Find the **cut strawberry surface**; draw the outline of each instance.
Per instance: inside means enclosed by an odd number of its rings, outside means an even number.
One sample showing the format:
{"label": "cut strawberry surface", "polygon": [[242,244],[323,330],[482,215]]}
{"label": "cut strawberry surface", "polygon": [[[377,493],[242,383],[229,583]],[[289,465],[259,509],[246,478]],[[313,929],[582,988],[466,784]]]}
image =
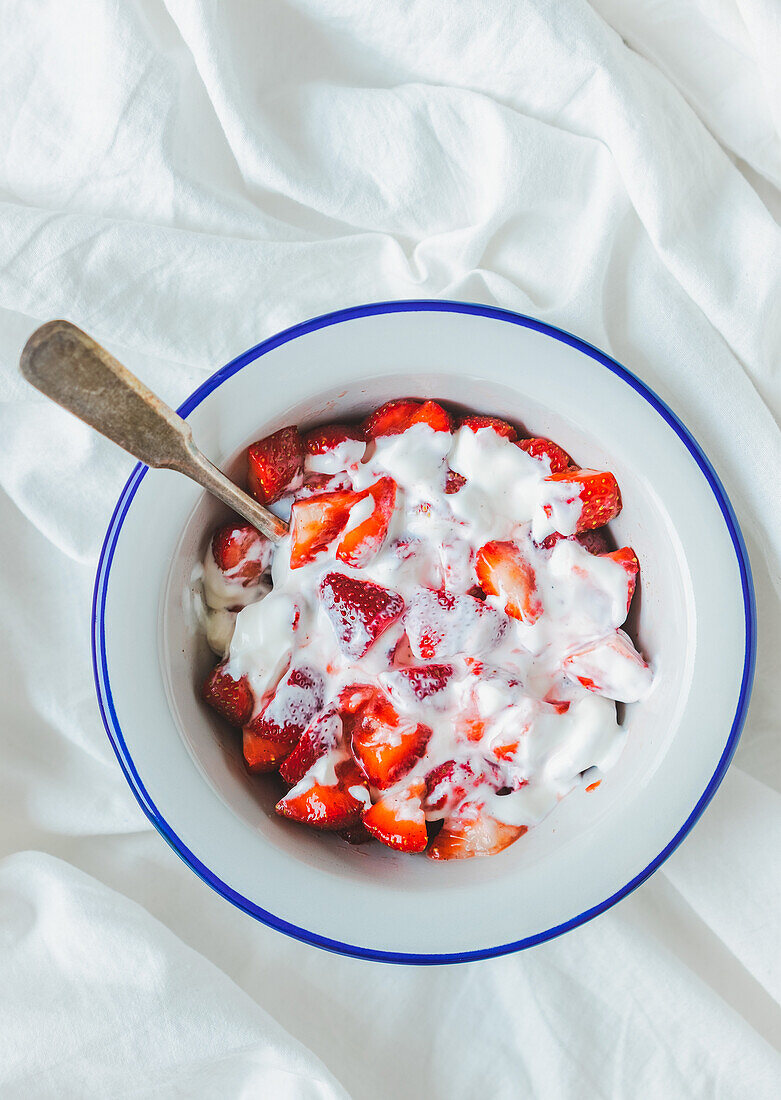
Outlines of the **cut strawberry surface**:
{"label": "cut strawberry surface", "polygon": [[315,762],[335,747],[342,733],[342,720],[335,707],[329,707],[309,725],[292,751],[280,768],[281,777],[292,786],[298,784]]}
{"label": "cut strawberry surface", "polygon": [[290,563],[293,570],[309,563],[341,534],[347,524],[351,508],[361,499],[361,495],[351,491],[338,491],[309,497],[294,503],[291,515],[291,540]]}
{"label": "cut strawberry surface", "polygon": [[506,620],[490,606],[471,595],[456,595],[443,590],[435,591],[419,588],[412,594],[404,622],[412,651],[416,658],[427,660],[440,660],[464,654],[484,654],[494,648],[503,635],[506,627]]}
{"label": "cut strawberry surface", "polygon": [[617,550],[601,555],[614,561],[622,566],[627,574],[628,584],[627,601],[626,608],[628,613],[636,587],[636,583],[639,570],[639,563],[636,555],[634,551],[631,547],[624,547]]}
{"label": "cut strawberry surface", "polygon": [[573,489],[573,497],[579,497],[581,504],[581,510],[576,529],[578,533],[593,528],[602,527],[618,515],[622,506],[620,490],[613,473],[579,469],[571,469],[550,475],[545,481],[570,485]]}
{"label": "cut strawberry surface", "polygon": [[410,399],[388,401],[379,408],[364,422],[363,431],[367,439],[373,439],[383,436],[401,434],[416,423],[426,423],[436,431],[451,431],[451,422],[449,414],[438,403],[431,401],[422,402]]}
{"label": "cut strawberry surface", "polygon": [[249,524],[232,523],[219,528],[213,535],[211,546],[213,558],[219,569],[233,579],[240,580],[245,586],[256,582],[269,567],[273,550],[271,542]]}
{"label": "cut strawberry surface", "polygon": [[288,487],[302,474],[304,453],[303,442],[295,426],[288,426],[253,444],[248,448],[248,483],[250,491],[260,503],[267,504],[277,500]]}
{"label": "cut strawberry surface", "polygon": [[324,676],[317,670],[304,664],[298,664],[289,670],[279,683],[274,692],[248,727],[260,737],[296,744],[315,716],[322,709],[325,687]]}
{"label": "cut strawberry surface", "polygon": [[399,594],[374,583],[360,580],[342,573],[329,573],[324,577],[320,587],[320,600],[333,629],[342,652],[354,660],[361,658],[381,634],[400,617],[404,609],[404,601]]}
{"label": "cut strawberry surface", "polygon": [[557,473],[565,470],[573,465],[572,460],[565,450],[549,439],[538,437],[516,440],[516,445],[532,457],[537,458],[548,458],[550,462],[550,473]]}
{"label": "cut strawberry surface", "polygon": [[463,807],[457,819],[446,820],[445,825],[436,836],[427,853],[428,858],[439,860],[462,859],[494,855],[508,847],[528,830],[525,826],[508,825],[487,814],[484,809],[472,803]]}
{"label": "cut strawberry surface", "polygon": [[421,805],[420,797],[423,790],[423,783],[417,783],[400,793],[390,794],[380,799],[365,811],[362,819],[365,827],[375,838],[385,845],[398,851],[410,853],[423,852],[428,842],[428,836],[425,817]]}
{"label": "cut strawberry surface", "polygon": [[245,726],[243,732],[243,753],[248,770],[254,773],[267,773],[277,770],[294,748],[295,740],[281,740],[277,738],[266,738],[255,731],[249,726]]}
{"label": "cut strawberry surface", "polygon": [[652,682],[650,669],[635,649],[629,637],[622,630],[617,630],[612,634],[579,647],[564,660],[563,666],[565,673],[588,690],[616,701],[627,703],[636,702],[646,694]]}
{"label": "cut strawberry surface", "polygon": [[459,426],[468,428],[474,432],[476,432],[483,428],[491,428],[498,434],[511,441],[517,440],[517,431],[512,425],[501,419],[492,416],[478,415],[467,415],[462,418]]}
{"label": "cut strawberry surface", "polygon": [[348,758],[335,765],[335,781],[332,785],[314,781],[301,792],[297,788],[307,782],[306,778],[276,804],[277,813],[294,821],[324,830],[339,830],[352,827],[360,822],[363,811],[369,800],[365,779],[354,761]]}
{"label": "cut strawberry surface", "polygon": [[359,427],[337,424],[333,424],[314,429],[304,434],[303,439],[303,446],[306,454],[323,454],[334,449],[349,440],[357,441],[364,439],[363,433]]}
{"label": "cut strawberry surface", "polygon": [[343,718],[345,735],[349,738],[353,754],[370,784],[382,790],[393,785],[409,771],[424,752],[432,733],[428,726],[402,719],[389,700],[379,690],[375,690],[354,713],[344,713]]}
{"label": "cut strawberry surface", "polygon": [[494,541],[488,543],[478,551],[475,566],[478,580],[484,592],[497,596],[504,601],[506,614],[530,624],[535,623],[543,613],[543,606],[537,594],[534,570],[515,543]]}
{"label": "cut strawberry surface", "polygon": [[206,679],[202,687],[202,699],[231,724],[240,727],[250,720],[254,706],[254,697],[247,677],[243,676],[237,681],[227,674],[225,661],[217,665]]}
{"label": "cut strawberry surface", "polygon": [[336,555],[338,559],[355,567],[362,567],[379,551],[386,537],[394,508],[396,496],[396,484],[391,478],[385,477],[361,493],[358,500],[371,499],[373,508],[369,516],[344,534],[337,549]]}

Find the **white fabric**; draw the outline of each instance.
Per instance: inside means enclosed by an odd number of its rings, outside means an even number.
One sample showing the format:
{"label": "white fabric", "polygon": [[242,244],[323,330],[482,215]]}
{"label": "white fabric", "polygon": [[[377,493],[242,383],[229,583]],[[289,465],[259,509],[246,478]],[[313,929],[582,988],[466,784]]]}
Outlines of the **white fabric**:
{"label": "white fabric", "polygon": [[[777,1096],[781,1071],[781,752],[778,675],[781,538],[779,432],[781,101],[781,7],[772,0],[407,0],[37,0],[3,0],[0,10],[0,493],[3,707],[0,791],[0,1092],[4,1097],[235,1096],[371,1098]],[[288,324],[331,309],[377,298],[443,296],[498,303],[561,325],[614,354],[669,399],[714,460],[738,511],[753,560],[761,619],[756,695],[734,765],[702,822],[665,867],[627,901],[578,931],[521,955],[458,967],[414,970],[328,956],[259,926],[203,886],[151,829],[131,796],[103,733],[93,696],[88,645],[91,586],[99,544],[131,460],[31,392],[16,373],[19,350],[36,323],[62,315],[85,327],[174,404],[231,356]]]}

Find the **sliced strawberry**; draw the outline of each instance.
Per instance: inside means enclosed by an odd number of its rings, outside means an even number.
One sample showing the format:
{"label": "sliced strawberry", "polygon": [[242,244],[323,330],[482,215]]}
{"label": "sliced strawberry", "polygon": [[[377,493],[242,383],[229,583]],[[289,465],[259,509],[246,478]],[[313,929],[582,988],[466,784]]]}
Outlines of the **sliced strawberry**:
{"label": "sliced strawberry", "polygon": [[363,440],[363,433],[359,427],[337,424],[332,424],[322,427],[313,429],[303,435],[303,441],[304,449],[307,454],[323,454],[334,449],[349,440]]}
{"label": "sliced strawberry", "polygon": [[[316,781],[299,793],[297,786],[277,803],[276,812],[282,816],[312,827],[328,830],[340,830],[354,826],[359,823],[368,798],[368,793],[365,780],[355,762],[350,758],[335,765],[336,783],[327,785]],[[366,798],[356,797],[361,791],[366,791]]]}
{"label": "sliced strawberry", "polygon": [[330,707],[313,720],[281,767],[280,772],[282,778],[292,786],[296,785],[319,758],[335,747],[342,733],[342,719],[334,707]]}
{"label": "sliced strawberry", "polygon": [[253,730],[251,726],[245,726],[243,732],[243,752],[248,770],[254,773],[263,773],[275,771],[285,760],[292,750],[295,744],[295,740],[282,740],[264,737]]}
{"label": "sliced strawberry", "polygon": [[622,566],[626,572],[628,581],[627,605],[627,613],[628,613],[636,587],[636,582],[639,571],[639,563],[636,555],[632,548],[628,547],[624,547],[617,550],[601,555],[614,561]]}
{"label": "sliced strawberry", "polygon": [[512,441],[517,440],[517,431],[512,425],[501,419],[492,416],[474,415],[467,415],[461,419],[460,426],[468,428],[474,432],[486,427],[490,427],[499,435]]}
{"label": "sliced strawberry", "polygon": [[471,803],[462,808],[457,819],[446,820],[445,825],[437,835],[427,853],[428,858],[439,860],[461,859],[493,855],[505,849],[528,830],[525,826],[508,825],[499,821],[487,813],[478,805]]}
{"label": "sliced strawberry", "polygon": [[202,698],[225,719],[233,725],[240,727],[250,720],[254,706],[254,698],[247,676],[242,676],[238,681],[227,675],[225,662],[217,665],[206,679],[202,687]]}
{"label": "sliced strawberry", "polygon": [[291,568],[298,568],[310,562],[324,549],[339,536],[347,523],[351,507],[361,499],[361,495],[350,491],[338,491],[305,498],[294,503],[291,515],[291,526],[292,530],[290,560]]}
{"label": "sliced strawberry", "polygon": [[459,491],[466,483],[467,479],[462,475],[450,469],[447,470],[445,489],[445,494],[451,495]]}
{"label": "sliced strawberry", "polygon": [[259,533],[256,528],[248,524],[231,523],[217,529],[212,538],[211,548],[214,560],[219,569],[233,579],[242,581],[245,586],[255,583],[270,565],[273,550],[271,542]]}
{"label": "sliced strawberry", "polygon": [[442,691],[453,676],[454,670],[451,664],[431,664],[423,666],[399,668],[394,674],[402,678],[409,686],[413,695],[419,700],[423,700]]}
{"label": "sliced strawberry", "polygon": [[563,662],[564,672],[588,690],[619,702],[630,703],[640,699],[647,693],[652,681],[652,675],[646,663],[635,649],[631,640],[622,630],[616,630],[610,635],[585,644],[570,654]]}
{"label": "sliced strawberry", "polygon": [[356,660],[362,657],[381,634],[400,617],[404,609],[404,600],[399,594],[371,582],[359,580],[341,573],[331,572],[324,577],[320,587],[320,597],[323,608],[330,621],[340,647],[346,656]]}
{"label": "sliced strawberry", "polygon": [[253,733],[263,738],[296,744],[313,719],[321,710],[324,698],[325,686],[323,675],[316,669],[300,663],[292,667],[282,679],[262,709],[253,719],[249,726]]}
{"label": "sliced strawberry", "polygon": [[532,457],[537,458],[547,457],[550,461],[550,472],[555,473],[563,471],[572,466],[572,460],[565,450],[554,442],[545,438],[535,437],[526,439],[517,440],[516,445]]}
{"label": "sliced strawberry", "polygon": [[394,509],[396,496],[396,483],[390,477],[384,477],[360,494],[360,499],[372,498],[373,510],[369,516],[343,535],[336,552],[337,559],[356,567],[361,567],[377,553],[385,539]]}
{"label": "sliced strawberry", "polygon": [[423,790],[423,784],[418,782],[400,793],[390,794],[380,799],[365,811],[362,819],[365,827],[374,837],[386,846],[401,852],[416,853],[424,850],[428,842],[425,817],[419,800]]}
{"label": "sliced strawberry", "polygon": [[293,495],[296,501],[303,500],[313,496],[319,496],[334,492],[351,490],[351,479],[345,470],[334,474],[311,472],[305,472],[302,485],[293,491]]}
{"label": "sliced strawberry", "polygon": [[355,713],[344,713],[343,718],[345,734],[350,740],[352,751],[362,770],[371,785],[383,790],[392,785],[405,775],[424,753],[432,732],[428,726],[402,720],[388,699],[375,688],[372,693]]}
{"label": "sliced strawberry", "polygon": [[575,529],[579,532],[603,526],[618,515],[622,506],[620,490],[613,473],[579,469],[569,469],[549,476],[545,481],[572,485],[573,499],[579,496],[581,503],[581,513]]}
{"label": "sliced strawberry", "polygon": [[416,423],[426,423],[436,431],[451,431],[451,421],[448,413],[438,403],[431,401],[422,402],[410,399],[388,401],[375,411],[363,424],[363,430],[367,439],[373,439],[382,436],[401,434]]}
{"label": "sliced strawberry", "polygon": [[506,629],[506,620],[490,606],[471,595],[458,595],[442,590],[417,589],[412,595],[404,622],[412,651],[417,658],[425,660],[440,660],[468,653],[474,655],[487,652],[495,646]]}
{"label": "sliced strawberry", "polygon": [[260,503],[267,504],[276,500],[302,473],[304,452],[302,439],[295,426],[288,426],[252,444],[248,449],[248,483],[250,491]]}
{"label": "sliced strawberry", "polygon": [[485,593],[498,596],[505,602],[505,611],[510,616],[530,624],[536,622],[543,613],[543,606],[537,594],[534,570],[515,543],[511,542],[492,541],[483,546],[478,552],[475,565],[478,580]]}
{"label": "sliced strawberry", "polygon": [[468,789],[473,785],[475,777],[471,768],[467,763],[450,760],[434,768],[425,778],[425,795],[422,804],[427,811],[441,811],[447,813],[454,809],[466,796]]}

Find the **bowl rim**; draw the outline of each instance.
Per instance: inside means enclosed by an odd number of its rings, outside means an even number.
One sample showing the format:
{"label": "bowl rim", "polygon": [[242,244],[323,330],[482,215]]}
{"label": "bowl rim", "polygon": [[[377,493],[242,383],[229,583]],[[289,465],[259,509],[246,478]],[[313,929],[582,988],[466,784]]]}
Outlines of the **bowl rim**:
{"label": "bowl rim", "polygon": [[142,811],[177,855],[209,886],[238,908],[266,925],[303,942],[340,954],[390,963],[432,965],[474,961],[519,951],[559,936],[606,911],[641,885],[672,853],[692,829],[719,787],[736,749],[749,707],[756,659],[756,604],[749,556],[733,507],[715,470],[693,435],[680,419],[648,385],[606,353],[565,330],[511,310],[476,303],[438,299],[412,299],[369,303],[329,312],[283,330],[247,350],[213,373],[176,410],[185,418],[213,391],[238,371],[279,346],[315,330],[358,318],[389,313],[428,312],[471,314],[528,328],[562,342],[600,363],[644,398],[680,438],[703,474],[717,502],[735,550],[741,582],[745,629],[744,661],[736,709],[722,754],[700,798],[671,840],[645,868],[605,900],[562,923],[528,937],[489,948],[463,952],[421,954],[365,948],[325,937],[283,920],[232,889],[191,852],[153,804],[128,750],[114,705],[108,672],[105,636],[106,595],[114,553],[128,509],[149,467],[138,462],[124,486],[107,527],[98,563],[92,601],[91,632],[93,675],[101,717],[108,737],[126,779]]}

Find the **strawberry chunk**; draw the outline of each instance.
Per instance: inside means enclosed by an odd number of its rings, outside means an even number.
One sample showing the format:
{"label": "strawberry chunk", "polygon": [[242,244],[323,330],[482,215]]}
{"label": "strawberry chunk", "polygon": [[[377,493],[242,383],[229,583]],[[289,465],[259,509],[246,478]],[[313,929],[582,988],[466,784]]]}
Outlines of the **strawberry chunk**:
{"label": "strawberry chunk", "polygon": [[550,460],[550,472],[555,473],[563,471],[572,466],[572,460],[565,450],[549,439],[538,437],[516,440],[516,445],[532,457],[540,459],[545,457]]}
{"label": "strawberry chunk", "polygon": [[254,706],[254,697],[247,677],[243,676],[237,681],[227,674],[225,661],[217,665],[206,679],[202,687],[202,698],[227,721],[236,726],[240,727],[250,720]]}
{"label": "strawberry chunk", "polygon": [[607,553],[609,549],[609,541],[607,533],[600,528],[585,531],[575,536],[580,544],[590,553],[596,555]]}
{"label": "strawberry chunk", "polygon": [[448,468],[446,476],[445,493],[451,495],[459,491],[466,483],[467,479],[462,475]]}
{"label": "strawberry chunk", "polygon": [[628,547],[624,547],[614,551],[599,555],[610,559],[621,565],[624,569],[627,575],[627,614],[629,611],[636,586],[637,577],[639,572],[639,563],[636,555],[632,548]]}
{"label": "strawberry chunk", "polygon": [[483,428],[490,427],[498,434],[512,441],[517,440],[517,431],[512,425],[502,419],[491,416],[477,415],[467,415],[460,420],[460,427],[466,427],[475,432]]}
{"label": "strawberry chunk", "polygon": [[295,747],[280,768],[281,777],[292,786],[298,784],[315,762],[327,752],[335,748],[342,732],[342,719],[334,707],[330,707],[314,719],[303,734]]}
{"label": "strawberry chunk", "polygon": [[420,588],[413,593],[404,621],[411,649],[415,657],[426,661],[447,659],[465,653],[476,655],[490,651],[499,641],[506,629],[506,620],[493,608],[471,595],[458,595],[442,590],[436,592]]}
{"label": "strawberry chunk", "polygon": [[451,811],[466,797],[467,791],[474,783],[474,773],[468,764],[451,760],[439,765],[425,776],[425,793],[422,806],[428,811],[443,811],[443,814]]}
{"label": "strawberry chunk", "polygon": [[525,826],[506,825],[488,814],[480,807],[472,802],[461,808],[458,818],[447,820],[444,826],[437,835],[427,853],[428,858],[439,860],[461,859],[494,855],[510,845],[528,830]]}
{"label": "strawberry chunk", "polygon": [[277,686],[273,693],[249,725],[253,733],[263,738],[296,744],[315,716],[321,710],[324,698],[325,684],[322,674],[310,666],[299,664],[290,669]]}
{"label": "strawberry chunk", "polygon": [[621,510],[622,504],[620,490],[613,473],[579,469],[570,469],[550,475],[545,481],[572,485],[573,499],[579,497],[581,504],[581,510],[576,529],[577,533],[594,528],[601,527],[616,517]]}
{"label": "strawberry chunk", "polygon": [[294,821],[324,830],[342,830],[356,825],[360,822],[363,811],[369,800],[368,789],[357,765],[351,758],[336,764],[335,771],[336,781],[332,784],[324,784],[316,781],[300,792],[298,788],[305,783],[306,778],[276,804],[277,813]]}
{"label": "strawberry chunk", "polygon": [[418,853],[424,850],[428,842],[425,817],[421,807],[420,796],[423,790],[423,783],[415,783],[401,793],[385,795],[365,811],[362,819],[365,827],[375,838],[385,845],[395,850],[408,853]]}
{"label": "strawberry chunk", "polygon": [[270,565],[272,554],[272,544],[252,526],[248,524],[231,523],[217,529],[212,538],[211,548],[213,558],[220,571],[247,586],[257,582]]}
{"label": "strawberry chunk", "polygon": [[428,726],[402,720],[388,699],[375,688],[371,694],[355,713],[343,713],[345,735],[349,738],[353,754],[370,784],[379,789],[390,787],[405,775],[424,753],[432,732]]}
{"label": "strawberry chunk", "polygon": [[492,541],[483,546],[477,554],[475,566],[478,580],[485,593],[498,596],[505,602],[505,611],[510,616],[530,624],[536,622],[543,613],[543,606],[537,594],[534,570],[523,556],[519,547],[511,542]]}
{"label": "strawberry chunk", "polygon": [[337,559],[356,567],[362,566],[376,554],[385,540],[395,504],[396,494],[396,483],[390,477],[384,477],[361,494],[358,499],[371,499],[373,503],[372,512],[367,518],[345,533],[340,542],[336,553]]}
{"label": "strawberry chunk", "polygon": [[361,495],[350,491],[337,491],[329,493],[307,497],[294,503],[291,515],[291,539],[290,566],[294,569],[313,561],[315,557],[340,535],[348,521],[351,508],[361,499]]}
{"label": "strawberry chunk", "polygon": [[451,418],[444,408],[434,401],[422,402],[410,399],[388,401],[376,410],[363,424],[363,431],[367,439],[373,439],[383,436],[401,434],[416,423],[426,423],[436,431],[451,431]]}
{"label": "strawberry chunk", "polygon": [[372,842],[376,839],[365,827],[361,821],[357,824],[338,831],[338,835],[348,843],[352,845],[357,846]]}
{"label": "strawberry chunk", "polygon": [[256,732],[249,726],[245,726],[243,732],[243,753],[248,770],[253,773],[262,773],[273,772],[283,763],[294,747],[295,741],[264,737]]}
{"label": "strawberry chunk", "polygon": [[398,593],[368,581],[362,581],[344,574],[332,572],[324,577],[320,587],[320,597],[323,608],[332,626],[341,650],[350,658],[356,660],[362,657],[381,634],[400,617],[404,609],[404,600]]}
{"label": "strawberry chunk", "polygon": [[614,633],[580,647],[564,659],[563,666],[565,672],[589,691],[620,702],[629,703],[637,701],[645,695],[652,683],[652,675],[648,666],[637,652],[628,636],[620,629]]}
{"label": "strawberry chunk", "polygon": [[426,699],[443,691],[453,676],[454,670],[451,664],[431,664],[423,666],[398,668],[393,675],[405,681],[415,698],[421,701]]}
{"label": "strawberry chunk", "polygon": [[363,440],[363,433],[359,427],[336,424],[333,424],[313,429],[303,435],[303,449],[308,454],[323,454],[334,449],[349,440]]}
{"label": "strawberry chunk", "polygon": [[250,491],[260,503],[267,504],[277,500],[288,487],[302,474],[304,453],[303,442],[295,426],[288,426],[252,444],[248,449],[248,483]]}

